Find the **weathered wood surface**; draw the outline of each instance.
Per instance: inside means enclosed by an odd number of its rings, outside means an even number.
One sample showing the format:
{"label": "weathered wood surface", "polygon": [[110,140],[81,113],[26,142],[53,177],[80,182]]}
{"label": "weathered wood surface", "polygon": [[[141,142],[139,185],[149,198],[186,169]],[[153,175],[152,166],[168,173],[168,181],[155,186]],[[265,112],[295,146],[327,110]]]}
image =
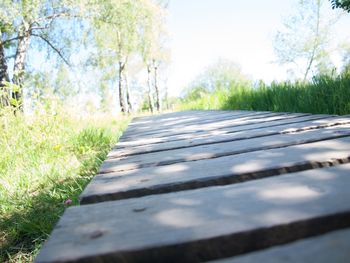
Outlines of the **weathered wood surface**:
{"label": "weathered wood surface", "polygon": [[[159,134],[159,132],[170,131],[176,131],[177,128],[188,128],[189,124],[192,128],[194,124],[196,125],[194,128],[198,129],[198,127],[208,126],[212,124],[218,125],[224,121],[228,121],[229,123],[238,119],[243,119],[241,120],[249,119],[249,117],[254,116],[254,118],[263,118],[269,116],[285,115],[286,113],[257,112],[235,112],[231,111],[229,112],[220,113],[216,112],[211,112],[211,114],[204,115],[200,112],[192,113],[193,112],[188,112],[180,118],[179,117],[171,118],[164,118],[163,115],[161,119],[157,119],[152,117],[152,121],[145,125],[141,124],[134,123],[129,126],[131,128],[126,130],[123,137],[132,136],[136,134],[142,133],[142,135],[151,134]],[[186,119],[186,114],[188,116]]]}
{"label": "weathered wood surface", "polygon": [[[232,126],[225,128],[217,129],[213,131],[205,132],[206,131],[179,135],[173,135],[169,132],[167,136],[160,137],[156,135],[151,138],[144,138],[141,133],[140,136],[130,141],[119,142],[113,149],[121,149],[127,148],[133,152],[124,154],[131,154],[135,151],[142,153],[142,150],[146,151],[155,150],[158,145],[164,149],[185,145],[195,144],[197,140],[208,139],[216,140],[217,137],[219,141],[221,136],[231,136],[242,135],[248,132],[256,132],[259,130],[268,128],[285,129],[281,126],[288,125],[302,125],[303,128],[304,122],[308,121],[315,120],[314,125],[318,125],[316,121],[322,119],[329,118],[329,116],[321,115],[313,115],[309,116],[298,116],[281,120],[275,120],[263,123],[242,125],[243,126]],[[115,150],[111,153],[115,154]]]}
{"label": "weathered wood surface", "polygon": [[204,123],[172,128],[173,129],[157,130],[152,132],[136,133],[131,134],[131,135],[127,133],[122,136],[121,141],[138,139],[141,136],[146,139],[148,138],[159,137],[167,137],[170,133],[172,136],[177,135],[182,135],[191,134],[192,136],[198,133],[213,131],[220,129],[228,128],[233,126],[237,128],[237,127],[244,126],[249,124],[264,123],[276,120],[295,118],[302,116],[306,116],[306,114],[300,114],[270,113],[262,114],[257,116],[253,115],[246,116],[242,117],[238,117],[234,119],[220,120],[214,121],[210,124]]}
{"label": "weathered wood surface", "polygon": [[[285,147],[310,142],[329,139],[343,135],[350,135],[350,120],[347,125],[339,125],[339,122],[328,121],[327,125],[321,126],[305,127],[298,129],[285,129],[281,131],[271,129],[251,136],[247,133],[243,136],[237,138],[228,136],[223,140],[214,141],[214,138],[205,139],[192,145],[186,145],[174,147],[166,150],[166,155],[163,150],[157,150],[131,156],[122,155],[122,157],[118,158],[119,154],[114,155],[113,150],[108,159],[101,165],[100,173],[114,172],[153,166],[165,165],[175,163],[192,161],[215,158],[231,155],[254,151]],[[183,148],[189,148],[184,150]]]}
{"label": "weathered wood surface", "polygon": [[349,263],[350,259],[349,257],[350,245],[350,230],[339,230],[316,237],[308,238],[307,239],[276,247],[232,258],[214,261],[210,263],[258,263],[256,262],[281,263],[313,262],[322,263]]}
{"label": "weathered wood surface", "polygon": [[[190,125],[204,125],[217,124],[222,121],[233,121],[236,119],[240,118],[244,119],[253,116],[256,118],[260,118],[266,116],[271,116],[284,115],[289,113],[256,112],[248,111],[209,111],[205,113],[198,111],[190,111],[186,112],[182,112],[180,115],[177,113],[164,114],[159,118],[152,116],[149,121],[145,122],[138,122],[133,121],[125,132],[123,137],[139,133],[145,134],[169,130],[176,130],[176,128],[184,128]],[[302,115],[307,115],[305,114],[299,114]],[[166,115],[171,115],[167,117]],[[198,128],[197,126],[194,128]]]}
{"label": "weathered wood surface", "polygon": [[347,161],[350,157],[350,139],[349,134],[333,134],[333,136],[339,138],[310,143],[278,148],[225,156],[223,157],[201,160],[193,162],[186,162],[173,164],[162,166],[148,167],[140,169],[130,170],[119,172],[112,172],[96,176],[86,188],[81,196],[81,203],[89,203],[128,198],[160,193],[192,189],[206,186],[219,185],[234,183],[276,175],[283,174],[289,171],[295,171],[309,169],[315,166],[325,166],[342,161]]}
{"label": "weathered wood surface", "polygon": [[[81,206],[68,208],[37,258],[36,262],[193,262],[221,259],[225,262],[255,262],[259,261],[274,262],[266,258],[276,255],[277,261],[301,247],[301,243],[318,253],[316,242],[326,251],[334,238],[332,231],[340,229],[337,238],[344,242],[349,239],[350,217],[350,118],[337,116],[243,111],[188,111],[136,118],[129,126],[118,145],[113,148],[100,170],[81,195]],[[333,259],[350,258],[350,253],[344,244],[335,250]],[[289,257],[287,262],[308,262],[312,254],[306,252],[298,257]]]}
{"label": "weathered wood surface", "polygon": [[307,171],[235,185],[213,187],[149,197],[74,207],[67,209],[38,258],[36,262],[77,262],[110,262],[115,259],[124,262],[195,262],[236,255],[259,249],[350,226],[350,163],[339,166]]}

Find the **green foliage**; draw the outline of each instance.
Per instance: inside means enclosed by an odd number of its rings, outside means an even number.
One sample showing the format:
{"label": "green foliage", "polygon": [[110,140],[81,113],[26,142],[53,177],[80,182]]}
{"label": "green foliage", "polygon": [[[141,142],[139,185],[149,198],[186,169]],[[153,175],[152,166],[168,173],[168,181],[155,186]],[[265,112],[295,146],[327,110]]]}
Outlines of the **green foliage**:
{"label": "green foliage", "polygon": [[1,123],[0,132],[0,147],[1,151],[0,166],[0,262],[31,262],[33,258],[66,207],[64,203],[69,198],[74,206],[78,204],[78,196],[95,173],[112,145],[116,142],[127,123],[127,119],[114,120],[110,117],[100,117],[85,119],[77,118],[63,113],[55,114],[42,113],[35,116],[26,118],[20,114],[14,116],[11,112],[7,113],[3,111],[0,116]]}
{"label": "green foliage", "polygon": [[[12,94],[16,92],[20,92],[22,88],[19,86],[15,84],[11,83],[7,81],[2,81],[2,86],[0,90],[0,99],[3,100],[7,100],[9,103],[9,105],[15,108],[17,108],[21,106],[22,102],[22,100],[19,100],[10,96]],[[0,111],[2,110],[4,110],[0,107]],[[0,103],[0,106],[4,104],[2,104]],[[8,109],[6,110],[12,110],[10,109],[12,108]]]}
{"label": "green foliage", "polygon": [[[108,59],[114,56],[115,62],[124,62],[132,54],[143,54],[140,56],[150,53],[152,45],[156,44],[155,38],[150,36],[159,33],[156,23],[158,18],[162,16],[162,8],[149,0],[139,0],[135,1],[127,0],[109,0],[96,3],[90,8],[96,10],[93,17],[94,33],[96,43],[99,48],[100,55],[98,63],[102,66],[108,65]],[[107,64],[103,59],[107,60]]]}
{"label": "green foliage", "polygon": [[[82,1],[62,0],[52,0],[48,1],[44,0],[29,0],[21,1],[1,0],[0,19],[0,28],[3,33],[5,33],[2,40],[7,44],[15,44],[19,39],[18,37],[27,32],[32,36],[38,39],[44,38],[56,47],[56,51],[64,52],[60,49],[57,49],[57,44],[67,44],[66,37],[74,37],[71,31],[67,29],[68,18],[82,17],[84,12]],[[61,30],[60,25],[56,22],[60,19],[65,21],[66,27],[64,31]],[[58,36],[56,29],[57,29],[61,32]],[[46,45],[49,43],[44,41],[43,44]]]}
{"label": "green foliage", "polygon": [[[14,93],[18,98],[23,97],[26,101],[25,105],[34,105],[33,101],[42,99],[47,96],[48,91],[64,100],[73,96],[78,96],[78,89],[70,89],[72,86],[79,87],[81,94],[87,89],[86,85],[79,86],[80,81],[73,78],[72,69],[68,70],[58,63],[62,61],[71,66],[83,65],[92,67],[85,71],[94,72],[96,76],[96,82],[103,81],[105,85],[91,84],[90,88],[102,87],[100,94],[105,107],[108,100],[108,90],[114,86],[117,81],[127,86],[126,80],[122,81],[121,75],[126,74],[128,61],[135,60],[141,61],[147,54],[147,58],[159,61],[165,61],[164,52],[160,52],[163,40],[164,10],[162,1],[144,0],[108,0],[104,1],[86,0],[75,1],[71,0],[29,0],[23,1],[2,0],[0,11],[0,26],[1,44],[7,59],[1,61],[0,69],[2,79],[5,75],[13,78],[9,81],[25,88],[23,94]],[[50,72],[40,72],[29,64],[34,61],[31,55],[33,50],[46,54],[53,64]],[[45,80],[50,83],[43,88],[40,82]],[[16,47],[21,47],[21,52],[16,52]],[[86,53],[80,48],[85,44]],[[131,77],[126,76],[128,80],[132,83]],[[134,88],[129,85],[130,90]],[[54,81],[52,76],[56,76]]]}
{"label": "green foliage", "polygon": [[199,84],[194,84],[185,90],[186,94],[183,100],[188,102],[196,100],[203,97],[208,94],[209,94],[209,91],[203,86]]}
{"label": "green foliage", "polygon": [[[0,68],[1,73],[0,80],[8,80],[8,77],[12,77],[10,82],[18,85],[22,89],[19,91],[12,91],[12,97],[17,99],[10,101],[13,106],[22,111],[24,103],[21,100],[28,97],[26,95],[31,93],[24,84],[24,77],[29,77],[27,69],[30,68],[27,58],[31,50],[35,49],[42,52],[43,48],[47,48],[47,56],[54,54],[58,58],[69,64],[68,57],[72,53],[73,39],[77,42],[81,34],[77,34],[75,29],[79,27],[84,16],[84,6],[87,1],[59,0],[24,0],[18,1],[6,0],[2,0],[0,12],[0,34],[1,36],[0,45],[2,49],[1,53],[5,55],[6,59],[1,59]],[[14,65],[12,70],[8,67]]]}
{"label": "green foliage", "polygon": [[[163,17],[163,10],[160,5],[151,0],[109,0],[97,2],[90,7],[96,11],[92,19],[93,29],[93,35],[96,46],[96,50],[93,61],[95,66],[102,70],[102,74],[101,79],[104,83],[100,86],[101,95],[105,93],[107,84],[110,86],[117,82],[119,94],[119,103],[122,111],[127,109],[125,101],[127,88],[132,81],[127,82],[129,79],[128,73],[130,73],[129,64],[134,61],[138,61],[149,62],[153,59],[158,61],[165,60],[163,53],[159,52],[161,44],[159,36],[164,35],[159,22]],[[134,66],[134,73],[130,76],[134,78],[136,74]],[[112,88],[116,91],[116,86]]]}
{"label": "green foliage", "polygon": [[248,86],[234,89],[229,92],[217,91],[193,101],[183,103],[179,105],[179,109],[218,109],[241,110],[271,111],[284,112],[299,112],[319,114],[337,114],[341,115],[350,114],[350,75],[345,72],[337,76],[328,76],[326,75],[314,77],[312,82],[280,82],[282,83],[273,82],[270,86],[261,82],[255,87]]}
{"label": "green foliage", "polygon": [[330,73],[334,67],[331,62],[330,57],[331,52],[334,52],[330,46],[333,29],[340,17],[340,13],[336,13],[331,16],[327,15],[328,9],[325,9],[324,0],[307,0],[309,1],[299,0],[295,10],[291,15],[284,18],[283,25],[276,33],[274,41],[274,50],[277,57],[277,62],[282,65],[288,66],[290,72],[292,72],[295,78],[304,80],[309,79],[310,73],[319,74]]}
{"label": "green foliage", "polygon": [[152,1],[146,0],[144,3],[143,16],[144,14],[143,25],[144,26],[137,31],[140,35],[140,41],[138,41],[138,48],[145,64],[151,64],[152,60],[159,61],[165,61],[169,59],[168,57],[169,55],[165,49],[164,51],[164,45],[166,33],[164,26],[165,21],[164,20],[165,15],[162,6]]}
{"label": "green foliage", "polygon": [[332,4],[332,8],[334,9],[335,8],[341,8],[348,12],[350,12],[350,0],[330,0]]}
{"label": "green foliage", "polygon": [[135,24],[138,24],[137,17],[137,1],[108,0],[97,4],[95,8],[99,8],[99,12],[96,13],[96,17],[94,19],[94,23],[96,27],[95,34],[96,41],[98,46],[106,50],[112,55],[116,56],[117,62],[122,61],[126,58],[124,56],[129,54],[134,49],[136,36],[136,28]]}
{"label": "green foliage", "polygon": [[251,83],[250,79],[241,72],[240,66],[231,61],[227,60],[220,59],[215,63],[211,65],[188,86],[184,91],[183,101],[190,102],[197,99],[207,97],[209,93],[221,91],[224,94],[231,90],[238,89],[242,87],[249,86]]}

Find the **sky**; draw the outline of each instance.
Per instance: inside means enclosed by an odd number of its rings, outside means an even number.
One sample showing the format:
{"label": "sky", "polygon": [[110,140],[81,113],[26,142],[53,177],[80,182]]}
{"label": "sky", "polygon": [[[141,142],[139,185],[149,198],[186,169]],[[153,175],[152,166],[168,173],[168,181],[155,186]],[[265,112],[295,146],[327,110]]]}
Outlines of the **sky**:
{"label": "sky", "polygon": [[[287,78],[286,69],[277,64],[273,49],[273,41],[274,35],[282,26],[282,18],[292,14],[297,0],[199,0],[169,0],[167,25],[170,36],[171,61],[168,79],[169,94],[175,96],[180,94],[182,89],[192,81],[208,66],[220,58],[232,60],[242,66],[242,71],[253,79],[269,82],[273,80],[282,80]],[[341,30],[348,33],[350,26],[350,15],[346,14],[339,22],[337,37]],[[334,64],[339,63],[339,58],[334,58]],[[350,33],[346,37],[350,41]],[[329,13],[334,11],[329,7]]]}

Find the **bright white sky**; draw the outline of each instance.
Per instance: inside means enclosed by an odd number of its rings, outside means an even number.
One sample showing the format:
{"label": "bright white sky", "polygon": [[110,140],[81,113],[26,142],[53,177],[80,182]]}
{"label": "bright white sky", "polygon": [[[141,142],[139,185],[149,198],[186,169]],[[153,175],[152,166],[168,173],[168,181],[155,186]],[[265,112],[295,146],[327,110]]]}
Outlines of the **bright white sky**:
{"label": "bright white sky", "polygon": [[[292,14],[293,8],[298,0],[180,0],[170,0],[168,23],[168,28],[171,39],[170,44],[172,61],[170,66],[168,79],[169,91],[170,95],[178,95],[182,89],[209,65],[220,58],[229,59],[241,65],[243,72],[256,80],[261,79],[268,82],[274,80],[281,80],[286,78],[286,70],[271,62],[276,60],[273,50],[273,40],[275,32],[281,27],[282,17]],[[342,17],[338,28],[344,32],[350,32],[350,13]],[[328,0],[326,4],[330,4]],[[349,33],[348,38],[350,43]]]}

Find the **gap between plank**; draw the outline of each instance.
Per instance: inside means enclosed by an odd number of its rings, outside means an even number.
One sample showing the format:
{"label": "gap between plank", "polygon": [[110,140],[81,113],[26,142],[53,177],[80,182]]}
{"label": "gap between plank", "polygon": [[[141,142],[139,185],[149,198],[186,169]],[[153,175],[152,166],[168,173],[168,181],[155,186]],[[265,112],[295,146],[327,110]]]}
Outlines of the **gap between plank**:
{"label": "gap between plank", "polygon": [[[113,147],[112,146],[112,150],[121,150],[126,149],[131,147],[136,148],[152,145],[166,143],[170,142],[183,141],[187,139],[185,138],[181,138],[177,139],[168,139],[165,141],[154,142],[152,143],[141,144],[133,146],[123,146],[117,145]],[[320,116],[320,117],[312,119],[301,120],[299,121],[294,121],[285,123],[275,124],[268,126],[269,127],[274,127],[286,125],[295,124],[304,122],[320,120],[329,118],[330,117]],[[254,127],[256,128],[251,128],[233,131],[229,131],[222,133],[224,134],[228,134],[240,132],[244,131],[248,131],[255,130],[263,128],[268,128],[266,127]],[[210,136],[210,134],[205,134],[200,138],[205,138]],[[218,130],[233,127],[237,127],[235,126],[230,126],[229,127],[221,128],[216,129]],[[252,125],[261,124],[259,123],[252,123],[248,124],[243,124],[246,125]],[[279,119],[277,120],[273,120],[270,122],[275,121],[282,121]],[[292,118],[287,118],[286,120],[292,119],[294,119],[294,117]],[[162,137],[156,137],[159,138],[165,138],[164,137],[160,136]],[[198,146],[195,143],[194,146]],[[301,116],[304,117],[306,116]],[[286,119],[282,119],[283,120],[284,120]],[[173,135],[176,136],[178,135]]]}
{"label": "gap between plank", "polygon": [[[237,118],[248,118],[255,117],[254,119],[258,119],[276,116],[281,116],[288,115],[288,113],[259,112],[260,113],[254,114],[248,114],[250,115],[245,114],[241,115],[227,116],[224,118],[212,119],[208,120],[210,119],[201,120],[201,122],[192,122],[190,120],[188,125],[199,125],[211,123],[216,123],[222,121],[230,120],[234,120]],[[122,139],[128,139],[128,137],[133,137],[143,135],[149,135],[156,134],[160,132],[167,132],[172,131],[168,129],[170,128],[158,128],[160,129],[155,129],[147,132],[143,131],[134,131],[132,130],[126,133],[124,138]],[[311,114],[300,114],[300,116],[308,116]],[[182,127],[177,127],[179,128],[184,127],[182,126],[187,123],[185,123],[180,125]],[[260,115],[265,115],[263,116],[258,116]]]}
{"label": "gap between plank", "polygon": [[[107,169],[99,172],[99,174],[104,174],[114,172],[120,172],[128,170],[132,170],[149,167],[156,166],[160,166],[169,165],[182,162],[190,162],[202,160],[213,159],[221,157],[245,153],[257,151],[289,147],[294,145],[305,144],[350,136],[350,132],[346,134],[336,134],[331,136],[325,137],[318,139],[312,139],[298,140],[293,142],[283,143],[268,146],[248,148],[244,150],[233,151],[229,151],[218,153],[211,154],[207,156],[200,156],[181,158],[171,160],[156,162],[152,162],[140,164],[136,164],[134,167],[119,169]],[[246,140],[256,138],[266,137],[276,135],[291,134],[306,131],[319,129],[332,127],[342,125],[349,124],[350,121],[347,122],[330,124],[301,128],[289,131],[274,132],[252,136],[238,138],[232,139],[222,140],[214,142],[201,143],[193,145],[174,147],[170,149],[162,149],[145,152],[143,154],[153,153],[172,150],[176,150],[186,148],[209,145],[231,142],[241,140]],[[130,154],[122,155],[114,157],[114,156],[109,157],[108,160],[116,160],[130,156],[140,155],[142,153],[132,153]]]}
{"label": "gap between plank", "polygon": [[[265,123],[278,120],[291,119],[299,117],[302,117],[311,116],[310,114],[306,114],[304,115],[292,116],[292,115],[285,118],[279,118],[274,120],[260,121],[262,122],[253,123],[239,124],[235,125],[225,126],[225,128],[232,127],[238,127],[247,125],[252,124],[256,124]],[[155,135],[156,135],[160,132],[154,132],[150,133],[138,133],[134,135],[127,135],[120,140],[121,141],[125,142],[126,141],[131,140],[136,137],[142,136]],[[221,128],[219,127],[213,127],[212,129],[206,130],[201,129],[192,131],[174,133],[170,135],[180,135],[191,134],[199,132],[205,132],[213,130],[217,130]],[[288,114],[275,114],[277,115],[269,116],[259,116],[251,120],[261,119],[263,118],[284,116]],[[171,132],[171,130],[165,130],[160,133],[167,133]],[[231,118],[230,118],[227,120],[235,120]],[[164,136],[159,136],[159,138],[164,137]],[[166,134],[165,137],[168,136]]]}
{"label": "gap between plank", "polygon": [[208,176],[203,178],[198,178],[188,181],[167,183],[138,188],[130,190],[111,193],[105,193],[85,196],[80,200],[80,204],[84,204],[97,203],[107,201],[126,199],[151,195],[190,190],[214,186],[219,186],[240,183],[269,177],[276,176],[318,168],[322,168],[345,164],[350,162],[350,155],[344,158],[336,159],[332,158],[322,162],[316,161],[302,161],[289,166],[279,167],[274,167],[259,171],[236,174],[235,173],[212,177]]}

